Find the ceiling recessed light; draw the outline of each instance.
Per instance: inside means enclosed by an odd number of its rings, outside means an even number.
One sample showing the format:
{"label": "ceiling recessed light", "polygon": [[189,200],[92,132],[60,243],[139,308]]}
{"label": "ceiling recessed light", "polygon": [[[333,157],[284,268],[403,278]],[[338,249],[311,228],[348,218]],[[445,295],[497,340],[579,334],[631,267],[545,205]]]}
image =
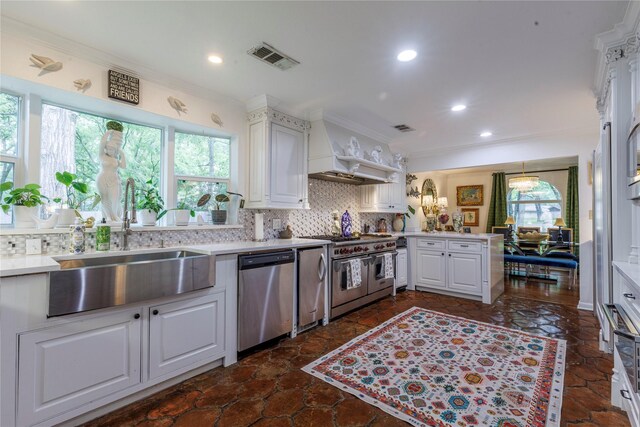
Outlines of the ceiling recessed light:
{"label": "ceiling recessed light", "polygon": [[208,60],[212,63],[216,64],[220,64],[224,61],[223,60],[220,56],[214,55],[210,55],[208,58]]}
{"label": "ceiling recessed light", "polygon": [[466,105],[460,104],[456,105],[454,105],[451,109],[451,111],[458,112],[465,110],[467,108]]}
{"label": "ceiling recessed light", "polygon": [[416,58],[417,54],[417,52],[413,50],[404,50],[397,55],[397,59],[402,62],[407,62],[412,60]]}
{"label": "ceiling recessed light", "polygon": [[493,135],[491,131],[485,131],[480,134],[481,137],[489,137]]}

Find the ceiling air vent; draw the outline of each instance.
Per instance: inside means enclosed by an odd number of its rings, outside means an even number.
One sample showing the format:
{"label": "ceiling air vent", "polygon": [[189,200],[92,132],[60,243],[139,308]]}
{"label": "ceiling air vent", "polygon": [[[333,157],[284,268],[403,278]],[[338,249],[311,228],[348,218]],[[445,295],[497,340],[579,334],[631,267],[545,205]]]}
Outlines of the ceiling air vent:
{"label": "ceiling air vent", "polygon": [[287,70],[301,63],[272,47],[268,44],[263,42],[259,45],[249,50],[248,54],[266,63],[274,66],[282,71]]}
{"label": "ceiling air vent", "polygon": [[399,124],[401,125],[396,125],[392,127],[399,131],[404,133],[409,132],[415,131],[415,129],[414,129],[409,126],[405,124]]}

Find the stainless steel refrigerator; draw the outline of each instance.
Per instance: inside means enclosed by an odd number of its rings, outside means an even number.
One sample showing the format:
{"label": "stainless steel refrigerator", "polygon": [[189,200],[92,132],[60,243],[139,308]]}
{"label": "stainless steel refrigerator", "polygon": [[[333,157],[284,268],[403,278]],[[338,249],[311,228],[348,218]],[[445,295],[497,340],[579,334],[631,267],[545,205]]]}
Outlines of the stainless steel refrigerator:
{"label": "stainless steel refrigerator", "polygon": [[613,345],[612,332],[603,310],[603,304],[613,303],[613,294],[612,279],[613,275],[612,264],[612,195],[611,162],[611,123],[607,122],[603,127],[600,142],[593,154],[593,242],[594,310],[600,322],[603,342],[605,341],[609,351],[612,351]]}

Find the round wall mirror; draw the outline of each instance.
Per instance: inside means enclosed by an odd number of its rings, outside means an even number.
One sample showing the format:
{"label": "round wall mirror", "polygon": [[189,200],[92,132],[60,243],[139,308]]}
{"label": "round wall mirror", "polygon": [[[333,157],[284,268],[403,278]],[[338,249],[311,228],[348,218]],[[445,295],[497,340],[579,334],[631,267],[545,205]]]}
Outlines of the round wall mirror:
{"label": "round wall mirror", "polygon": [[425,179],[422,186],[421,197],[421,204],[423,212],[425,216],[429,213],[425,204],[427,202],[427,198],[431,203],[436,203],[438,198],[436,186],[432,179]]}

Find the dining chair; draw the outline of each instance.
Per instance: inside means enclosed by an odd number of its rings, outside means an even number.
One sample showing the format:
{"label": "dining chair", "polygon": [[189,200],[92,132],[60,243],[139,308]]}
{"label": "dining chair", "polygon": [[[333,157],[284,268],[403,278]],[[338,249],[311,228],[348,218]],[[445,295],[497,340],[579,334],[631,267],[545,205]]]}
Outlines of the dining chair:
{"label": "dining chair", "polygon": [[[571,228],[564,228],[563,226],[562,231],[562,236],[563,242],[573,242],[573,229]],[[557,241],[558,238],[559,228],[555,227],[549,227],[548,230],[549,237],[549,241]]]}

